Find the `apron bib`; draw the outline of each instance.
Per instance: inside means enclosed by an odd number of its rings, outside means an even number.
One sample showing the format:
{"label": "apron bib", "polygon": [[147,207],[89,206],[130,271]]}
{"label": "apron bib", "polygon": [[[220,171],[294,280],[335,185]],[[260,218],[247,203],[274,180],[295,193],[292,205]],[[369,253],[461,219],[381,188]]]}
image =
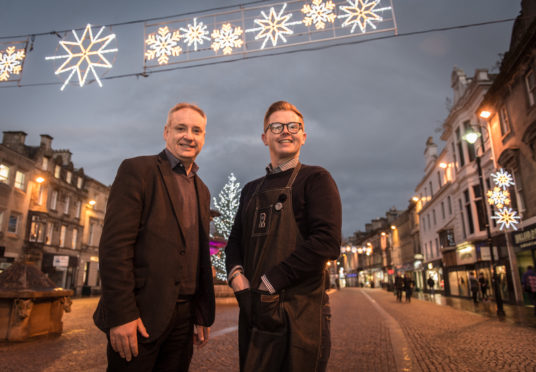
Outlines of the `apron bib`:
{"label": "apron bib", "polygon": [[244,270],[252,289],[248,291],[251,303],[250,315],[245,313],[241,307],[239,322],[239,342],[241,370],[246,372],[271,371],[316,371],[319,360],[322,331],[322,307],[324,292],[324,271],[273,295],[257,291],[260,284],[262,275],[289,256],[303,240],[295,219],[292,203],[292,186],[302,165],[298,163],[285,187],[261,190],[264,180],[262,179],[246,208],[245,217],[242,221],[244,228],[242,243],[245,248]]}

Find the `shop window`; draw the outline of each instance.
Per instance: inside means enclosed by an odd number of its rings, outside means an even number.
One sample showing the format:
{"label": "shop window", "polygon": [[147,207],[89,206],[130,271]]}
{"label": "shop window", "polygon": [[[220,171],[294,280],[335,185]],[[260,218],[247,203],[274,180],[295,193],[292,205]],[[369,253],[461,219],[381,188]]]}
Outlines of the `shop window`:
{"label": "shop window", "polygon": [[526,75],[525,78],[525,82],[528,100],[529,106],[533,106],[535,104],[536,88],[536,78],[535,74],[534,69],[530,69]]}
{"label": "shop window", "polygon": [[25,175],[24,173],[20,171],[16,171],[15,179],[15,183],[14,186],[19,189],[24,191],[25,189]]}
{"label": "shop window", "polygon": [[499,111],[500,126],[501,134],[503,137],[507,135],[510,131],[511,129],[509,115],[506,106],[502,106]]}
{"label": "shop window", "polygon": [[8,166],[4,164],[0,164],[0,182],[2,182],[8,184],[9,176],[9,168]]}

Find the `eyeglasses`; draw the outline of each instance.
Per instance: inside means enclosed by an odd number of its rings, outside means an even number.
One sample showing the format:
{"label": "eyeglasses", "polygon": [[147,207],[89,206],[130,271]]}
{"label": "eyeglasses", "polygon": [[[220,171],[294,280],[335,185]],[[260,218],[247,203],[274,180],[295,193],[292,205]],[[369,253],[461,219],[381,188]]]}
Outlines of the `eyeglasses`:
{"label": "eyeglasses", "polygon": [[273,122],[275,123],[270,123],[266,129],[265,134],[268,129],[270,129],[273,134],[278,134],[282,133],[285,126],[286,126],[289,133],[294,134],[298,133],[302,126],[302,124],[298,122],[293,122],[285,123]]}

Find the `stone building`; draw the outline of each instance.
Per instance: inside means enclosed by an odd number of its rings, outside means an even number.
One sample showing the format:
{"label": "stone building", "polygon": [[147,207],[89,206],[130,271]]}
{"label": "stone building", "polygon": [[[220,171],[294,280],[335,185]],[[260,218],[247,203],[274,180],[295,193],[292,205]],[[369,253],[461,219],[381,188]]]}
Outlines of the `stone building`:
{"label": "stone building", "polygon": [[514,253],[511,259],[516,262],[515,282],[519,301],[521,301],[522,292],[519,286],[519,278],[530,264],[536,267],[536,191],[536,131],[536,1],[523,0],[521,13],[515,21],[512,32],[510,46],[501,63],[499,74],[485,96],[479,108],[480,116],[486,117],[491,133],[493,150],[499,167],[504,168],[514,176],[515,187],[510,190],[512,197],[512,205],[521,218],[517,231],[510,233]]}
{"label": "stone building", "polygon": [[97,246],[104,216],[104,210],[109,188],[86,176],[82,168],[75,168],[71,160],[71,152],[67,150],[52,150],[52,136],[42,134],[39,146],[29,146],[25,144],[26,133],[19,131],[5,131],[0,149],[0,211],[1,233],[0,244],[3,248],[3,256],[4,264],[17,259],[33,261],[44,273],[60,287],[75,290],[79,295],[84,285],[98,289],[98,261]]}

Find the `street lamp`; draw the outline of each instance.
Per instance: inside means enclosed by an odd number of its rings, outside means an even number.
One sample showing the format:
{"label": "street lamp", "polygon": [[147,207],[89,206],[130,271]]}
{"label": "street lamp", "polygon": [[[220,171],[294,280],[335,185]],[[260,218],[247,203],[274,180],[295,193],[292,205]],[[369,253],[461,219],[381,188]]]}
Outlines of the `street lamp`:
{"label": "street lamp", "polygon": [[[483,208],[482,208],[486,225],[487,239],[488,245],[490,252],[493,286],[495,294],[497,307],[497,316],[505,316],[502,298],[499,290],[498,281],[496,270],[496,264],[493,249],[493,244],[490,227],[487,207],[484,202]],[[483,202],[485,196],[482,170],[481,165],[481,156],[476,153],[475,158],[479,180],[480,192]],[[471,144],[475,143],[482,134],[470,131],[466,133],[463,137],[464,140]],[[481,137],[482,143],[481,150],[483,153],[484,147],[483,141]]]}

